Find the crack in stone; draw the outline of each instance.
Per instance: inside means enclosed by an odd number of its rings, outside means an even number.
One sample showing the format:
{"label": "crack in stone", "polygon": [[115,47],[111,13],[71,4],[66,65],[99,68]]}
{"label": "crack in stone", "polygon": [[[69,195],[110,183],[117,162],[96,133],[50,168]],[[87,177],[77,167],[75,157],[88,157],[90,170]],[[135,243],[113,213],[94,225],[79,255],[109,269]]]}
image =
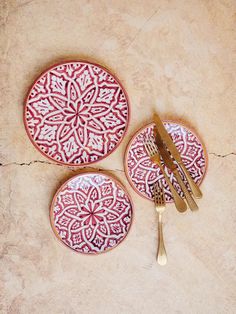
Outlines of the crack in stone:
{"label": "crack in stone", "polygon": [[209,155],[214,155],[215,157],[224,158],[229,157],[227,156],[234,155],[235,157],[236,153],[233,152],[225,154],[219,154],[212,152],[213,153],[209,153]]}
{"label": "crack in stone", "polygon": [[156,9],[145,21],[141,27],[139,29],[131,40],[126,49],[127,49],[134,43],[138,36],[142,31],[148,23],[156,14],[159,10],[160,9]]}
{"label": "crack in stone", "polygon": [[[106,170],[107,171],[111,171],[124,172],[124,170],[120,169],[110,169],[98,168],[89,166],[81,168],[77,168],[76,166],[66,166],[47,161],[39,160],[32,160],[34,161],[25,162],[19,163],[21,162],[15,162],[5,163],[7,164],[0,163],[1,168],[2,167],[5,167],[13,165],[20,166],[30,166],[37,163],[44,164],[52,165],[54,166],[65,167],[69,170],[71,171],[75,171],[79,169],[84,169],[88,168],[93,169],[98,171],[102,171]],[[225,154],[219,154],[212,152],[210,152],[209,155],[212,155],[219,158],[225,158],[232,155],[236,157],[236,153],[234,152],[229,153]]]}
{"label": "crack in stone", "polygon": [[29,166],[36,163],[49,164],[49,165],[62,166],[62,165],[52,163],[47,161],[37,160],[32,160],[34,161],[20,163],[16,162],[12,162],[4,164],[2,163],[0,163],[0,166],[4,167],[13,165],[22,166]]}
{"label": "crack in stone", "polygon": [[99,171],[103,171],[120,172],[124,172],[124,170],[120,169],[110,169],[98,168],[89,166],[81,168],[74,167],[70,166],[66,166],[59,164],[54,163],[52,162],[40,160],[32,160],[34,161],[25,162],[19,163],[21,162],[15,162],[5,163],[7,164],[0,163],[0,166],[4,167],[13,166],[11,165],[22,166],[30,166],[37,163],[44,164],[45,164],[62,167],[66,167],[66,169],[67,169],[74,172],[78,170],[83,170],[87,168]]}

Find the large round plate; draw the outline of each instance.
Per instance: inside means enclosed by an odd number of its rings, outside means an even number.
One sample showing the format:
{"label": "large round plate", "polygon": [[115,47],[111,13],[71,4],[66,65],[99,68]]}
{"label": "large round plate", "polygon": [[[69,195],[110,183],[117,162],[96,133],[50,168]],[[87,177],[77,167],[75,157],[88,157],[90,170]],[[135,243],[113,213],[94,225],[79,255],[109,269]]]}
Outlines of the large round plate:
{"label": "large round plate", "polygon": [[60,240],[70,248],[81,253],[93,254],[105,252],[115,247],[123,241],[127,234],[131,225],[133,208],[131,200],[127,192],[118,181],[107,175],[95,172],[93,173],[86,173],[75,176],[62,185],[55,195],[51,206],[50,213],[51,224],[55,234]]}
{"label": "large round plate", "polygon": [[39,151],[47,157],[59,163],[74,166],[83,166],[100,160],[112,153],[121,141],[127,129],[129,118],[129,107],[127,95],[120,82],[107,70],[99,65],[83,61],[76,61],[74,62],[68,62],[56,65],[45,71],[34,83],[27,96],[24,114],[25,127],[32,142]]}
{"label": "large round plate", "polygon": [[[159,167],[151,161],[144,146],[144,142],[146,138],[152,138],[154,141],[154,136],[153,132],[154,128],[154,124],[152,123],[139,130],[133,137],[127,147],[125,157],[125,169],[126,175],[131,185],[137,193],[146,198],[152,200],[153,198],[153,187],[156,182],[161,181],[164,187],[166,200],[168,202],[172,202],[173,200],[170,190]],[[193,131],[182,125],[177,123],[166,121],[164,124],[165,128],[172,138],[179,152],[186,167],[197,184],[200,184],[205,174],[206,170],[207,156],[203,145],[197,136]],[[183,197],[183,193],[175,178],[171,172],[164,166],[165,170],[169,175],[170,180],[180,195]],[[180,167],[178,167],[181,175],[186,185],[189,187]]]}

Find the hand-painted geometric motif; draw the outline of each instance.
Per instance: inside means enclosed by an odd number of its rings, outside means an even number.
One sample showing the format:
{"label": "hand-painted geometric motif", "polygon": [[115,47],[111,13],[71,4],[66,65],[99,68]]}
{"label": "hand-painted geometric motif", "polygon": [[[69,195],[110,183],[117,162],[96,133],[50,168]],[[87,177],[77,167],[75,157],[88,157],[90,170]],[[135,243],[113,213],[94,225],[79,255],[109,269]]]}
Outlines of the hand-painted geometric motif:
{"label": "hand-painted geometric motif", "polygon": [[[153,190],[153,184],[161,180],[165,190],[166,202],[172,202],[173,200],[170,190],[159,167],[151,161],[144,146],[144,142],[146,138],[154,138],[153,132],[154,124],[150,124],[142,129],[133,137],[128,146],[126,153],[126,174],[129,181],[132,186],[138,193],[147,198],[152,200]],[[165,122],[164,125],[171,137],[181,155],[183,161],[195,182],[199,185],[202,180],[206,170],[206,156],[204,156],[204,150],[202,144],[195,134],[185,127],[176,123],[169,122]],[[165,170],[168,175],[170,180],[180,195],[183,197],[183,193],[174,176],[163,164]],[[179,166],[178,166],[180,174],[188,187],[188,184]]]}
{"label": "hand-painted geometric motif", "polygon": [[97,65],[84,62],[68,62],[53,67],[40,76],[31,89],[26,102],[25,113],[25,125],[30,138],[33,143],[43,154],[59,163],[71,165],[82,165],[98,161],[105,157],[115,149],[122,139],[127,128],[129,115],[129,107],[127,98],[123,89],[118,81],[105,69]]}
{"label": "hand-painted geometric motif", "polygon": [[51,222],[55,233],[66,245],[78,252],[92,254],[104,252],[118,245],[126,236],[131,226],[132,214],[132,205],[128,195],[117,181],[106,175],[95,173],[82,174],[75,177],[68,181],[59,191],[54,199],[51,209]]}

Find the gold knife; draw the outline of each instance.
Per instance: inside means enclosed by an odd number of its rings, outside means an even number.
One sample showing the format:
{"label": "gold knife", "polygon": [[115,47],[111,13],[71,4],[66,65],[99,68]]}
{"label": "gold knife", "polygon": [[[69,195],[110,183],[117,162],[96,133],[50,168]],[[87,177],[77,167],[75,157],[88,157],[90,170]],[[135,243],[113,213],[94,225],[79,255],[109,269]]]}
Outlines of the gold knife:
{"label": "gold knife", "polygon": [[165,143],[168,149],[172,155],[183,171],[186,178],[188,182],[193,194],[196,198],[200,198],[202,197],[202,193],[198,185],[195,183],[190,174],[186,168],[181,158],[180,154],[175,145],[171,137],[166,130],[159,116],[155,113],[154,115],[154,119],[156,126],[157,129],[162,139]]}
{"label": "gold knife", "polygon": [[193,211],[198,210],[198,206],[195,201],[192,197],[181,177],[178,171],[178,169],[176,165],[174,163],[169,153],[166,149],[163,142],[161,137],[158,131],[156,131],[155,136],[156,143],[161,156],[163,160],[165,165],[172,171],[185,196],[185,197],[190,209]]}

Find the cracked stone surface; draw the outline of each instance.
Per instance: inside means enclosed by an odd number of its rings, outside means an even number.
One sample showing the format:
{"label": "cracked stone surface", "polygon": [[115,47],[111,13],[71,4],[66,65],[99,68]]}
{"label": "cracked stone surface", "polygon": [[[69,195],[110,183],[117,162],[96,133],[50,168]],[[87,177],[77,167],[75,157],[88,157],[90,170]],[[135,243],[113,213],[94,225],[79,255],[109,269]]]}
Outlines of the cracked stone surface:
{"label": "cracked stone surface", "polygon": [[[12,314],[42,313],[131,314],[165,314],[177,313],[210,314],[235,313],[236,303],[236,215],[235,194],[236,188],[235,93],[235,23],[236,3],[232,0],[198,1],[191,0],[187,1],[148,0],[144,1],[46,0],[42,1],[2,0],[0,6],[0,86],[1,90],[0,141],[1,156],[0,160],[1,182],[0,213],[1,217],[0,232],[0,312]],[[24,129],[22,117],[25,96],[33,80],[47,67],[60,61],[78,58],[87,59],[103,64],[118,76],[126,89],[130,99],[132,116],[127,136],[117,150],[106,159],[88,169],[108,172],[120,179],[130,192],[135,208],[134,224],[126,241],[110,253],[89,257],[72,252],[60,244],[51,230],[49,220],[49,206],[55,192],[64,181],[84,170],[58,165],[44,158],[31,144]],[[127,182],[123,166],[125,148],[135,130],[150,121],[154,108],[163,118],[177,120],[195,129],[203,140],[209,153],[208,173],[202,185],[203,199],[198,201],[200,209],[197,213],[178,214],[173,205],[169,205],[164,217],[164,233],[168,255],[167,267],[159,267],[155,259],[157,244],[157,218],[152,204],[136,195]]]}

